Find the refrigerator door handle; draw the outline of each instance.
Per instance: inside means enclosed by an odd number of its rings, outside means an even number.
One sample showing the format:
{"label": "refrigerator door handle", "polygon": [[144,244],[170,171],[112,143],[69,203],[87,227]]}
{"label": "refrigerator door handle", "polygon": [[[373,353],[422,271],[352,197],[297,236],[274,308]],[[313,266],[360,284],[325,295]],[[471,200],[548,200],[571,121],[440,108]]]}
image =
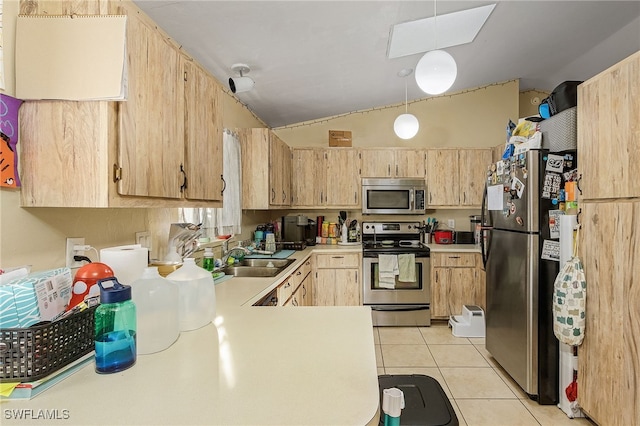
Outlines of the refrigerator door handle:
{"label": "refrigerator door handle", "polygon": [[486,241],[485,236],[485,232],[489,231],[494,228],[491,226],[487,226],[485,221],[489,215],[486,215],[487,199],[487,184],[485,184],[482,200],[481,211],[481,238],[480,243],[482,256],[483,268],[486,271],[486,267],[488,255],[487,251],[485,247]]}

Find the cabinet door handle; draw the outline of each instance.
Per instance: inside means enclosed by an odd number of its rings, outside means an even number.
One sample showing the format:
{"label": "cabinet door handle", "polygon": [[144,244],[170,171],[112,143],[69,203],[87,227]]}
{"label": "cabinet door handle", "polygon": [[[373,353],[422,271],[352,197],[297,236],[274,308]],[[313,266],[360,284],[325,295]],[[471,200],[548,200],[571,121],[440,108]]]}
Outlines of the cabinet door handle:
{"label": "cabinet door handle", "polygon": [[295,274],[299,276],[303,273],[301,271],[297,271],[297,274]]}
{"label": "cabinet door handle", "polygon": [[357,193],[358,192],[354,191],[354,203],[357,204]]}
{"label": "cabinet door handle", "polygon": [[302,285],[303,297],[306,297],[307,292],[306,290],[306,286],[305,288],[304,284]]}
{"label": "cabinet door handle", "polygon": [[391,174],[390,167],[390,163],[388,166],[388,176],[392,175]]}
{"label": "cabinet door handle", "polygon": [[343,256],[332,256],[332,259],[342,259],[345,257]]}
{"label": "cabinet door handle", "polygon": [[358,272],[356,269],[355,274],[355,281],[357,284],[358,280]]}
{"label": "cabinet door handle", "polygon": [[272,202],[275,201],[275,192],[274,188],[271,188],[272,195],[271,200]]}
{"label": "cabinet door handle", "polygon": [[397,163],[395,167],[396,171],[396,176],[398,176],[398,167]]}
{"label": "cabinet door handle", "polygon": [[187,189],[187,177],[186,173],[182,164],[180,166],[180,171],[183,175],[183,182],[181,186],[180,187],[180,192],[185,192],[183,191]]}
{"label": "cabinet door handle", "polygon": [[284,287],[285,288],[291,287],[289,286],[292,285],[288,282],[287,282]]}
{"label": "cabinet door handle", "polygon": [[323,191],[321,191],[320,196],[320,203],[322,203],[323,199]]}
{"label": "cabinet door handle", "polygon": [[460,256],[449,256],[449,259],[460,259]]}
{"label": "cabinet door handle", "polygon": [[222,174],[221,173],[221,178],[223,185],[221,192],[221,194],[222,196],[226,188],[226,182]]}

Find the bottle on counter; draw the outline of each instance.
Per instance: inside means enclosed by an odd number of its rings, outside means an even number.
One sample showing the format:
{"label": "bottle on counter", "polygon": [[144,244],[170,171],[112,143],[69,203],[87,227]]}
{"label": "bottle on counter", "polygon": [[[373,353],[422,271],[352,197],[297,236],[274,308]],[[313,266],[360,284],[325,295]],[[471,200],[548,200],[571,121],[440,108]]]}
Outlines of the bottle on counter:
{"label": "bottle on counter", "polygon": [[179,289],[176,284],[160,276],[157,267],[147,267],[140,278],[132,283],[132,299],[136,305],[138,337],[137,342],[137,354],[149,354],[165,350],[179,338]]}
{"label": "bottle on counter", "polygon": [[131,286],[120,284],[115,277],[111,277],[97,281],[100,289],[100,303],[95,313],[95,371],[100,374],[113,373],[125,370],[135,364],[137,355],[136,342],[136,307],[131,296]]}
{"label": "bottle on counter", "polygon": [[213,248],[209,247],[207,247],[204,252],[202,266],[205,270],[209,271],[213,271],[215,267],[215,262],[214,257]]}
{"label": "bottle on counter", "polygon": [[179,292],[179,325],[180,331],[188,331],[200,328],[212,322],[215,317],[215,288],[212,273],[196,265],[194,258],[186,258],[181,268],[168,275],[167,278],[178,286]]}

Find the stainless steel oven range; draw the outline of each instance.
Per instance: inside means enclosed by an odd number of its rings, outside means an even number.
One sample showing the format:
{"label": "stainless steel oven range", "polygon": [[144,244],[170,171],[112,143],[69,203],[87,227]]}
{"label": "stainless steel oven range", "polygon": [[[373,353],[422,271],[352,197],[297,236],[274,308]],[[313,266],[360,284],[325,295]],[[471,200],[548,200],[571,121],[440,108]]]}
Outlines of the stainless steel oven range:
{"label": "stainless steel oven range", "polygon": [[362,227],[363,259],[363,300],[365,306],[371,306],[372,312],[373,324],[377,326],[430,326],[430,250],[420,241],[421,223],[417,222],[363,222]]}

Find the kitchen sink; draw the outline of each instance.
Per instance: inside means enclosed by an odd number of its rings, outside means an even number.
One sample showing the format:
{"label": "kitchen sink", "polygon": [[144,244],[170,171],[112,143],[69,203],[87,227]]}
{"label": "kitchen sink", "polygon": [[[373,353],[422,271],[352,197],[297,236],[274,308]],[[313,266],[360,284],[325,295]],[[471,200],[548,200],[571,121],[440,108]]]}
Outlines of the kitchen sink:
{"label": "kitchen sink", "polygon": [[[228,266],[222,269],[225,274],[240,277],[273,277],[277,275],[296,260],[294,259],[244,259],[244,260],[234,265]],[[272,266],[268,266],[271,262]]]}
{"label": "kitchen sink", "polygon": [[[261,267],[278,268],[284,268],[288,266],[293,263],[296,259],[268,259],[262,258],[264,259],[246,259],[242,260],[239,264],[241,266]],[[268,266],[270,264],[273,266]]]}

